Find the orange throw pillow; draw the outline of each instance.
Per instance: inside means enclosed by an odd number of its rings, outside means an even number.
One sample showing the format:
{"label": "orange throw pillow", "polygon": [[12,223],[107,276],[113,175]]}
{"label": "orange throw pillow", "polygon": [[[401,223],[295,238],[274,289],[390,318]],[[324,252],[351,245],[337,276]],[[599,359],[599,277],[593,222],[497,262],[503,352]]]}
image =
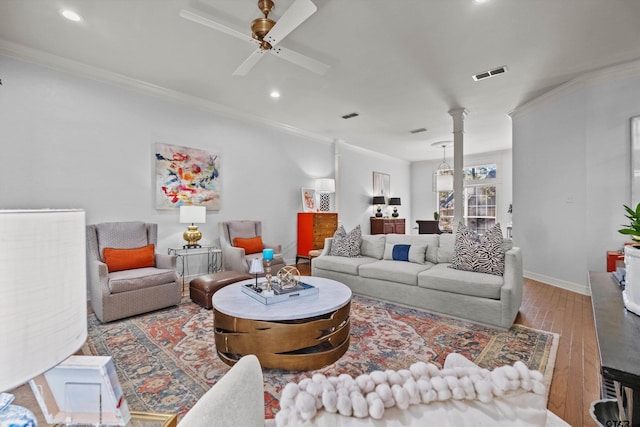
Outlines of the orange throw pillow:
{"label": "orange throw pillow", "polygon": [[233,243],[234,247],[239,247],[245,249],[245,254],[251,254],[261,252],[263,249],[263,243],[261,237],[262,236],[258,236],[253,238],[234,238]]}
{"label": "orange throw pillow", "polygon": [[103,253],[104,260],[107,265],[109,272],[133,269],[147,267],[155,267],[154,248],[154,244],[150,244],[140,248],[128,249],[104,248]]}

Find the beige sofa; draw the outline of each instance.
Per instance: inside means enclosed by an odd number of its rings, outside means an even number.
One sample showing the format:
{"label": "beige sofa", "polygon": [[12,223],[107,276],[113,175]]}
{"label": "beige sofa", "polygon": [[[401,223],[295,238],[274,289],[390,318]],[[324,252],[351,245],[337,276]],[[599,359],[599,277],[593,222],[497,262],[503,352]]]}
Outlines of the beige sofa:
{"label": "beige sofa", "polygon": [[[333,238],[326,239],[324,250],[320,256],[312,260],[312,275],[336,280],[349,286],[354,293],[363,295],[502,328],[509,328],[513,323],[522,302],[523,272],[521,249],[513,246],[510,240],[505,240],[505,270],[502,276],[460,270],[449,268],[454,252],[455,236],[450,234],[408,235],[389,234],[385,235],[362,235],[361,257],[330,256]],[[412,254],[413,262],[385,259],[385,249],[394,244],[407,244],[416,249],[422,248],[424,255]]]}

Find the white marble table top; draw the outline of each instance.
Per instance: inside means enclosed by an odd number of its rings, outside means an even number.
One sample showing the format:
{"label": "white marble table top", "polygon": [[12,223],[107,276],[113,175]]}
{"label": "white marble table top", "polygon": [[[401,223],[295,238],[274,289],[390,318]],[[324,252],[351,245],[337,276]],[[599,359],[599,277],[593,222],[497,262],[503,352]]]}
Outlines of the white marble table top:
{"label": "white marble table top", "polygon": [[324,314],[334,311],[348,303],[351,299],[352,292],[346,285],[331,279],[308,276],[302,276],[300,281],[318,287],[318,294],[287,301],[266,305],[241,292],[241,286],[255,281],[255,279],[244,280],[227,286],[219,290],[213,295],[212,302],[215,309],[225,314],[239,318],[254,320],[276,321],[302,319]]}

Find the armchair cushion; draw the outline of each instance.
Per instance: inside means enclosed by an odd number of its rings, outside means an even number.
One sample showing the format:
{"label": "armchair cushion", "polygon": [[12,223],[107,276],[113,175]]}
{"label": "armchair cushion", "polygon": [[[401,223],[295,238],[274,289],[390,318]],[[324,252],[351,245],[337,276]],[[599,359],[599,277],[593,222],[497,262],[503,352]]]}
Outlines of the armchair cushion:
{"label": "armchair cushion", "polygon": [[[95,225],[98,244],[98,253],[102,258],[104,248],[119,248],[126,249],[139,248],[153,242],[148,241],[146,226],[145,222],[118,222],[114,223],[101,223]],[[104,257],[100,260],[104,261]]]}
{"label": "armchair cushion", "polygon": [[175,281],[175,271],[172,269],[160,269],[151,267],[118,271],[113,273],[109,273],[109,280],[108,284],[110,292],[113,294],[158,286]]}
{"label": "armchair cushion", "polygon": [[155,244],[151,244],[138,248],[130,249],[104,248],[103,253],[104,262],[106,263],[110,272],[155,266],[155,258],[154,254],[155,248]]}
{"label": "armchair cushion", "polygon": [[263,242],[261,236],[257,236],[252,238],[241,238],[237,237],[233,239],[233,247],[239,247],[245,249],[245,254],[251,254],[258,253],[262,251],[264,247]]}
{"label": "armchair cushion", "polygon": [[252,238],[257,236],[255,225],[255,221],[233,221],[228,223],[229,233],[229,237],[232,243],[236,238]]}

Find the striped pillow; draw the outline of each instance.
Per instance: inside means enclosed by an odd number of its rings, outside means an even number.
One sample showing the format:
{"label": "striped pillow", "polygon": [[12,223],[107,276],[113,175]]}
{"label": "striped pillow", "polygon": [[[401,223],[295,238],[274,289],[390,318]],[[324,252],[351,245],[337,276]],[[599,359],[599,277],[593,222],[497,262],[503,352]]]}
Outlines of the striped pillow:
{"label": "striped pillow", "polygon": [[454,253],[450,267],[461,270],[492,274],[495,275],[503,275],[505,266],[505,255],[503,245],[503,238],[500,226],[501,225],[497,224],[487,231],[483,236],[479,236],[475,233],[467,228],[464,224],[460,223],[457,232],[454,247]]}
{"label": "striped pillow", "polygon": [[354,229],[347,233],[342,225],[335,232],[331,246],[330,255],[348,257],[361,257],[361,230],[360,225],[356,226]]}

